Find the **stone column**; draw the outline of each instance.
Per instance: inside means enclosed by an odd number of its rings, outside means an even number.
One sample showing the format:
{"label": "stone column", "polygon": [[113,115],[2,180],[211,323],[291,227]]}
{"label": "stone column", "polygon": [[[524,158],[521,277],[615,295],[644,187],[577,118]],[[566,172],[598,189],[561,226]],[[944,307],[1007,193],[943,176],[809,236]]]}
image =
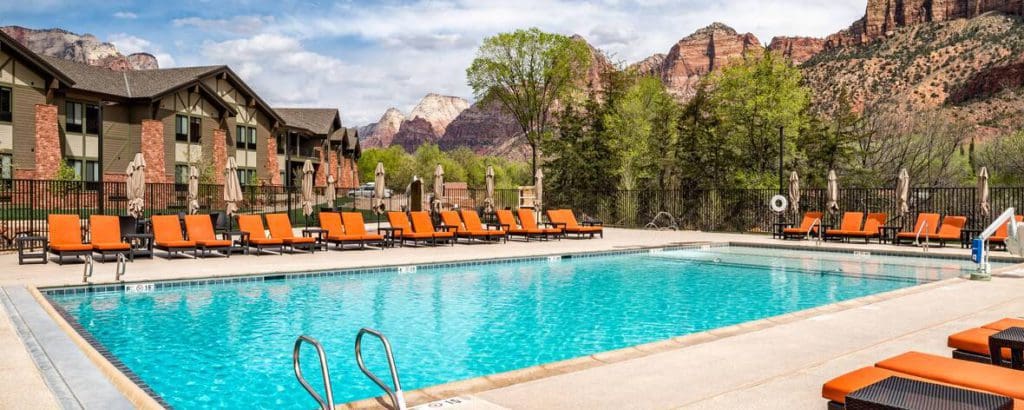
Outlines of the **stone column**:
{"label": "stone column", "polygon": [[146,163],[145,175],[147,183],[167,183],[167,173],[165,160],[166,154],[165,147],[164,124],[162,121],[154,120],[143,120],[141,125],[142,127],[141,142],[141,152]]}
{"label": "stone column", "polygon": [[[226,147],[227,135],[225,130],[221,129],[215,129],[213,132],[213,157],[214,179],[216,184],[224,184],[224,173],[227,163],[227,151]],[[245,166],[245,164],[239,164],[239,166]]]}
{"label": "stone column", "polygon": [[319,149],[319,165],[316,170],[315,175],[314,182],[315,186],[322,187],[326,186],[327,178],[327,172],[328,166],[323,149]]}
{"label": "stone column", "polygon": [[349,186],[342,183],[341,173],[339,173],[338,155],[336,150],[330,150],[328,154],[328,158],[327,165],[328,173],[334,175],[336,183],[339,188],[343,187],[348,188]]}
{"label": "stone column", "polygon": [[38,179],[54,179],[57,174],[58,166],[62,158],[60,138],[57,116],[59,111],[55,105],[37,104],[35,108],[35,168],[33,178]]}
{"label": "stone column", "polygon": [[268,176],[268,181],[270,185],[279,186],[284,185],[280,173],[277,152],[277,142],[275,137],[272,136],[267,139],[267,160],[264,162],[265,166],[265,170]]}

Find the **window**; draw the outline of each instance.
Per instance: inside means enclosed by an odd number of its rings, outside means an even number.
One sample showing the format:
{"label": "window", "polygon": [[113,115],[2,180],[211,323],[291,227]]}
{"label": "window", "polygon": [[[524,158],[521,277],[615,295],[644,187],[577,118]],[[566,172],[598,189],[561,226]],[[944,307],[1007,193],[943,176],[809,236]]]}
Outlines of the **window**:
{"label": "window", "polygon": [[189,165],[185,164],[176,164],[175,167],[175,184],[187,184],[189,176]]}
{"label": "window", "polygon": [[83,132],[83,104],[70,102],[66,104],[66,132],[79,133]]}
{"label": "window", "polygon": [[7,122],[12,122],[12,89],[5,87],[0,87],[0,121]]}
{"label": "window", "polygon": [[99,107],[96,105],[85,105],[85,129],[86,134],[97,135],[99,134],[100,122],[100,118]]}
{"label": "window", "polygon": [[78,178],[83,181],[90,182],[99,181],[99,167],[97,161],[77,159],[68,159],[67,164],[72,168],[73,168]]}
{"label": "window", "polygon": [[201,118],[195,117],[191,117],[190,120],[189,135],[190,143],[198,144],[201,143],[202,129],[202,125]]}
{"label": "window", "polygon": [[240,126],[236,126],[236,148],[244,150],[256,150],[256,129],[252,127]]}
{"label": "window", "polygon": [[188,117],[181,115],[177,115],[175,119],[175,140],[182,142],[188,142]]}
{"label": "window", "polygon": [[11,179],[13,175],[12,170],[12,159],[13,159],[11,154],[0,154],[0,179]]}
{"label": "window", "polygon": [[285,140],[283,136],[279,134],[276,138],[277,146],[277,154],[281,154],[281,155],[285,154],[286,151],[285,146]]}
{"label": "window", "polygon": [[237,174],[239,181],[240,185],[254,185],[256,182],[256,171],[253,169],[238,169]]}

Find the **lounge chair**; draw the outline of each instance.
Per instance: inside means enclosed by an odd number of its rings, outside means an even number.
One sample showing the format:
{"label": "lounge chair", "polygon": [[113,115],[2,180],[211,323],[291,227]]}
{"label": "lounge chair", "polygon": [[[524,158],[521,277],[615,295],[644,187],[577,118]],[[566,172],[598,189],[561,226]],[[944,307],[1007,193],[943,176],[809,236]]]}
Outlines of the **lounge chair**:
{"label": "lounge chair", "polygon": [[433,234],[429,232],[421,233],[414,231],[411,223],[406,213],[397,211],[389,211],[387,215],[390,227],[393,229],[393,235],[403,244],[407,241],[412,241],[414,246],[418,246],[420,241],[428,242],[433,240]]}
{"label": "lounge chair", "polygon": [[940,242],[940,246],[945,246],[947,242],[960,242],[962,230],[966,224],[967,218],[963,216],[946,216],[943,220],[938,231],[935,236],[930,237],[931,240]]}
{"label": "lounge chair", "polygon": [[[533,210],[528,208],[519,208],[517,211],[517,215],[521,226],[525,229],[532,231],[539,231],[543,233],[543,238],[546,239],[553,237],[559,239],[566,236],[567,231],[563,228],[567,225],[553,222],[545,224],[547,227],[542,227],[537,221]],[[550,219],[550,212],[556,212],[548,210]]]}
{"label": "lounge chair", "polygon": [[894,239],[894,244],[898,245],[903,242],[912,243],[918,243],[922,240],[927,241],[930,237],[934,236],[938,233],[939,225],[939,219],[940,215],[936,213],[920,213],[912,231],[901,232],[897,233]]}
{"label": "lounge chair", "polygon": [[[989,238],[989,242],[990,246],[1000,246],[1005,247],[1005,242],[1009,235],[1009,222],[1000,226],[993,235]],[[1017,215],[1015,218],[1016,223],[1024,222],[1024,215]]]}
{"label": "lounge chair", "polygon": [[289,249],[294,252],[297,248],[309,252],[313,252],[319,247],[316,238],[295,236],[294,231],[287,214],[268,214],[266,217],[270,232],[271,239],[278,239],[282,241],[284,247]]}
{"label": "lounge chair", "polygon": [[1024,372],[1005,368],[916,352],[908,352],[879,362],[873,367],[865,367],[840,376],[825,383],[822,389],[822,396],[830,401],[829,408],[841,409],[848,394],[892,376],[902,377],[986,392],[1009,397],[1015,399],[1015,408],[1024,397]]}
{"label": "lounge chair", "polygon": [[824,237],[826,240],[831,239],[839,239],[841,240],[846,238],[845,233],[861,232],[864,216],[863,212],[845,212],[843,216],[839,229],[826,229]]}
{"label": "lounge chair", "polygon": [[265,249],[275,249],[281,254],[283,254],[283,249],[284,241],[280,239],[274,239],[267,237],[262,218],[260,215],[239,215],[238,220],[239,226],[239,230],[245,233],[242,238],[244,246],[256,248],[258,257]]}
{"label": "lounge chair", "polygon": [[603,223],[586,223],[583,225],[579,224],[572,210],[568,209],[560,209],[558,210],[549,210],[546,212],[550,223],[563,231],[563,236],[570,234],[577,234],[577,238],[588,234],[590,238],[594,238],[595,234],[603,238]]}
{"label": "lounge chair", "polygon": [[471,230],[465,225],[458,212],[454,211],[440,211],[441,219],[446,228],[454,227],[454,233],[457,238],[466,238],[471,244],[475,239],[487,240],[497,238],[505,234],[494,231],[482,230]]}
{"label": "lounge chair", "polygon": [[507,242],[508,235],[506,231],[502,229],[490,229],[484,227],[476,211],[469,209],[462,209],[460,213],[463,224],[468,230],[476,232],[487,232],[491,238],[503,238]]}
{"label": "lounge chair", "polygon": [[362,247],[363,239],[360,235],[353,235],[346,233],[341,214],[337,212],[320,212],[320,228],[326,232],[324,240],[342,250],[346,244],[358,244]]}
{"label": "lounge chair", "polygon": [[413,231],[416,233],[428,233],[432,235],[432,241],[435,246],[439,241],[452,242],[453,245],[456,239],[453,227],[442,227],[443,230],[437,230],[431,220],[428,212],[424,211],[410,212]]}
{"label": "lounge chair", "polygon": [[231,240],[217,239],[213,225],[212,217],[208,215],[187,215],[185,218],[185,223],[188,239],[195,242],[197,248],[202,256],[206,256],[212,251],[222,251],[228,257],[230,257],[233,244]]}
{"label": "lounge chair", "polygon": [[848,240],[855,239],[864,239],[865,243],[869,242],[871,238],[880,238],[880,227],[884,225],[887,220],[888,216],[886,213],[869,213],[865,219],[863,228],[858,231],[843,231],[840,235]]}
{"label": "lounge chair", "polygon": [[823,216],[822,212],[813,211],[811,212],[806,212],[804,215],[800,225],[796,227],[791,227],[783,229],[782,234],[783,239],[790,239],[792,238],[801,239],[805,238],[808,234],[816,234],[821,226]]}
{"label": "lounge chair", "polygon": [[365,222],[362,212],[342,212],[341,217],[345,230],[345,235],[353,235],[359,237],[361,246],[368,244],[375,244],[379,246],[383,249],[384,239],[382,235],[374,233],[372,234],[366,231]]}
{"label": "lounge chair", "polygon": [[122,254],[127,256],[129,260],[134,261],[131,244],[124,242],[121,232],[119,216],[93,215],[90,218],[90,242],[94,252],[100,255],[100,259],[105,262],[106,256],[111,254],[115,255]]}
{"label": "lounge chair", "polygon": [[[948,347],[953,348],[952,356],[958,359],[974,361],[982,363],[991,363],[990,350],[988,342],[990,336],[1007,329],[1011,327],[1024,327],[1024,319],[1010,318],[1006,318],[998,321],[986,324],[979,328],[969,329],[949,336],[947,342]],[[1003,355],[1003,359],[1010,360],[1010,351],[1004,348]]]}
{"label": "lounge chair", "polygon": [[154,237],[154,244],[155,248],[165,251],[170,258],[176,254],[191,251],[193,252],[193,257],[197,257],[197,246],[195,241],[185,239],[183,235],[180,220],[178,215],[159,215],[151,217],[151,221]]}
{"label": "lounge chair", "polygon": [[541,229],[527,229],[523,227],[519,227],[513,214],[510,210],[495,210],[498,221],[500,227],[506,232],[508,236],[521,236],[528,242],[532,238],[542,237],[546,235]]}
{"label": "lounge chair", "polygon": [[80,220],[78,215],[66,215],[50,214],[48,217],[48,235],[49,241],[48,248],[50,253],[58,257],[58,264],[62,265],[64,256],[88,256],[92,254],[93,250],[92,245],[82,243],[81,225]]}

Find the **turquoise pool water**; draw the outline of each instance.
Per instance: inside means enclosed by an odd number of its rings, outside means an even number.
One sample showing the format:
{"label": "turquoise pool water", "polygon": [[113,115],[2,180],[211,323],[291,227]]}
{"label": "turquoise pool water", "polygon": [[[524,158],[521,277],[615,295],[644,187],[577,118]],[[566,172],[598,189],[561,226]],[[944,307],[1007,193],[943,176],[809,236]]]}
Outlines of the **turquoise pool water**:
{"label": "turquoise pool water", "polygon": [[[380,391],[358,371],[353,356],[354,336],[361,327],[377,328],[391,339],[405,390],[547,363],[754,320],[968,273],[973,266],[968,261],[859,255],[757,248],[718,247],[714,248],[424,269],[403,273],[389,272],[163,288],[145,292],[102,292],[50,295],[51,300],[66,310],[79,324],[172,406],[179,408],[315,408],[315,402],[299,387],[291,368],[291,350],[296,336],[307,333],[325,344],[337,403],[380,395]],[[378,374],[387,375],[381,348],[371,339],[366,339],[367,360]],[[313,350],[304,351],[305,372],[314,386],[320,386]]]}

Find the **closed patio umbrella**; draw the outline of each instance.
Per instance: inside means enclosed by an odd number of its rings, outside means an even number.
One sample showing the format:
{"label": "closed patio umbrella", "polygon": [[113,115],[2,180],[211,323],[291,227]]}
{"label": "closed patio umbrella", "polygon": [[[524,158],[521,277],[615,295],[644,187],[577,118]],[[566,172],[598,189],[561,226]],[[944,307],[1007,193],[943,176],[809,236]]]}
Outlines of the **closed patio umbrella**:
{"label": "closed patio umbrella", "polygon": [[228,156],[227,166],[225,170],[224,198],[225,204],[225,210],[228,217],[228,225],[230,231],[232,218],[238,211],[238,205],[243,199],[243,194],[237,172],[237,164],[234,156]]}
{"label": "closed patio umbrella", "polygon": [[486,193],[486,197],[484,201],[485,207],[485,213],[494,213],[494,201],[495,179],[495,174],[493,166],[488,166],[486,172],[485,177]]}
{"label": "closed patio umbrella", "polygon": [[385,182],[386,171],[382,162],[378,162],[375,171],[375,187],[374,196],[378,202],[374,206],[374,210],[378,215],[383,214],[386,208],[384,199],[386,191]]}
{"label": "closed patio umbrella", "polygon": [[335,208],[336,192],[335,182],[335,178],[333,174],[328,175],[326,189],[325,187],[326,205],[327,207],[333,210]]}
{"label": "closed patio umbrella", "polygon": [[313,191],[313,182],[314,168],[311,161],[307,159],[304,164],[302,170],[303,173],[301,183],[301,196],[302,212],[306,217],[308,223],[308,218],[313,212],[313,204],[314,200]]}
{"label": "closed patio umbrella", "polygon": [[799,179],[798,173],[794,171],[790,174],[788,190],[790,206],[793,213],[798,216],[800,211],[800,203],[801,197]]}
{"label": "closed patio umbrella", "polygon": [[897,212],[901,217],[909,212],[909,202],[910,180],[909,174],[906,168],[902,168],[898,176],[897,193]]}
{"label": "closed patio umbrella", "polygon": [[990,197],[989,180],[989,174],[986,167],[982,167],[978,173],[977,192],[979,203],[979,208],[980,212],[983,217],[989,217],[991,213]]}
{"label": "closed patio umbrella", "polygon": [[837,176],[834,170],[830,170],[828,176],[827,192],[828,198],[826,207],[829,212],[834,214],[839,211],[840,208],[838,203],[839,197],[839,188]]}
{"label": "closed patio umbrella", "polygon": [[146,164],[143,155],[138,152],[128,166],[126,183],[127,209],[128,214],[136,218],[141,218],[143,215],[145,203],[144,204],[145,192],[145,172]]}
{"label": "closed patio umbrella", "polygon": [[542,213],[543,201],[543,177],[544,177],[542,169],[538,168],[535,175],[535,202],[534,207],[537,214],[538,221]]}
{"label": "closed patio umbrella", "polygon": [[438,164],[435,169],[433,185],[434,189],[433,197],[432,210],[436,212],[440,211],[443,203],[444,193],[444,179],[445,173],[442,165]]}
{"label": "closed patio umbrella", "polygon": [[188,213],[191,215],[198,213],[199,207],[198,197],[199,185],[199,172],[197,167],[191,164],[189,167],[188,194]]}

